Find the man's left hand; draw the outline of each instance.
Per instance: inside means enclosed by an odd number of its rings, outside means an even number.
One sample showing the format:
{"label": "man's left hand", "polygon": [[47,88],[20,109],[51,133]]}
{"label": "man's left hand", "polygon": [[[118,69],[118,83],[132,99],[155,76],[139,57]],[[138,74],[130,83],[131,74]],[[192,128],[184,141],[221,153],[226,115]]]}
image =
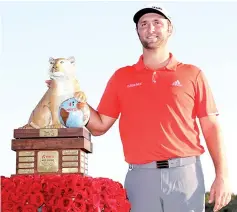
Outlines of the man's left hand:
{"label": "man's left hand", "polygon": [[211,203],[215,202],[214,210],[212,211],[216,212],[220,210],[220,209],[224,207],[230,202],[232,193],[229,185],[229,179],[227,178],[220,177],[216,177],[214,182],[213,182],[212,186],[211,186],[209,203]]}

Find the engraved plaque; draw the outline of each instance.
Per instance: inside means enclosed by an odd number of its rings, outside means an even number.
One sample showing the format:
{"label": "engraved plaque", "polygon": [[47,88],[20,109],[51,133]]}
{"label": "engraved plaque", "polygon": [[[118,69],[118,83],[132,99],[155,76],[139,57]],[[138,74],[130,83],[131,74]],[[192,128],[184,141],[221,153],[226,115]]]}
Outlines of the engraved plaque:
{"label": "engraved plaque", "polygon": [[78,155],[78,150],[63,150],[62,153],[62,155]]}
{"label": "engraved plaque", "polygon": [[18,174],[33,174],[34,173],[34,169],[18,169]]}
{"label": "engraved plaque", "polygon": [[34,162],[34,157],[20,157],[18,158],[19,162]]}
{"label": "engraved plaque", "polygon": [[62,167],[77,167],[78,166],[78,162],[62,162]]}
{"label": "engraved plaque", "polygon": [[40,129],[39,132],[39,136],[42,137],[57,137],[58,135],[58,129]]}
{"label": "engraved plaque", "polygon": [[78,168],[62,168],[62,173],[74,173],[78,172]]}
{"label": "engraved plaque", "polygon": [[34,151],[21,151],[17,154],[20,156],[34,156]]}
{"label": "engraved plaque", "polygon": [[78,160],[78,156],[63,156],[62,159],[64,161],[77,161]]}
{"label": "engraved plaque", "polygon": [[34,168],[34,163],[19,163],[18,166],[18,168]]}
{"label": "engraved plaque", "polygon": [[40,172],[57,172],[59,168],[59,155],[58,151],[40,151],[38,152],[37,163],[37,171]]}

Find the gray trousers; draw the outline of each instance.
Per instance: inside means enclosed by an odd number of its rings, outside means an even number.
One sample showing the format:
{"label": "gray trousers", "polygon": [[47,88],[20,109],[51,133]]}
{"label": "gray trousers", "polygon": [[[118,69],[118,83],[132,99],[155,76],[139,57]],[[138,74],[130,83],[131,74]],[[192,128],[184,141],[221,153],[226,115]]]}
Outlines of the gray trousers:
{"label": "gray trousers", "polygon": [[126,175],[125,182],[125,188],[127,191],[128,198],[131,205],[131,212],[205,212],[205,190],[204,179],[201,162],[198,156],[196,162],[178,167],[159,169],[155,168],[155,164],[148,164],[147,167],[137,165],[136,167],[129,169]]}

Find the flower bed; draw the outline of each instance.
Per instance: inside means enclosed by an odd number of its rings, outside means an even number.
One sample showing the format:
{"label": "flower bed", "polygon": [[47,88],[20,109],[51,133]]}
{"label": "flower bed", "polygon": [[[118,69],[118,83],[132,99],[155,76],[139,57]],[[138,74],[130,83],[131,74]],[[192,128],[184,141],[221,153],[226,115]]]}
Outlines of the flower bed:
{"label": "flower bed", "polygon": [[26,175],[7,177],[1,177],[1,191],[2,205],[1,212],[35,212],[39,211],[46,212],[130,212],[130,205],[126,197],[126,191],[120,183],[106,178],[97,178],[87,177],[76,174],[69,174],[67,175]]}

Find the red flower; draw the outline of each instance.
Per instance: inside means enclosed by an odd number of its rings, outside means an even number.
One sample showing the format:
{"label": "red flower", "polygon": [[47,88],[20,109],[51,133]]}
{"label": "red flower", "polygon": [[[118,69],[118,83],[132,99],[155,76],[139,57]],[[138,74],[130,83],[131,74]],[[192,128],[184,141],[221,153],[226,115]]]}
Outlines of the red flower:
{"label": "red flower", "polygon": [[50,200],[44,203],[48,206],[53,206],[58,204],[60,197],[58,196],[52,196]]}
{"label": "red flower", "polygon": [[5,177],[1,177],[1,185],[2,207],[3,212],[37,212],[38,207],[42,207],[42,212],[118,212],[129,212],[131,207],[126,195],[126,191],[121,184],[110,179],[104,178],[95,178],[82,176],[78,174],[70,174],[66,175],[31,175],[27,176],[25,175],[13,176],[9,178]]}
{"label": "red flower", "polygon": [[23,209],[25,209],[22,211],[27,212],[37,212],[38,207],[37,207],[33,205],[25,205]]}
{"label": "red flower", "polygon": [[42,208],[42,212],[52,212],[52,207],[50,206],[43,205]]}
{"label": "red flower", "polygon": [[72,206],[72,208],[76,211],[81,211],[85,212],[86,210],[86,205],[84,201],[75,200]]}
{"label": "red flower", "polygon": [[4,211],[8,211],[6,210],[12,211],[13,207],[14,207],[14,203],[10,201],[5,201],[7,202],[3,202],[2,205],[2,210]]}
{"label": "red flower", "polygon": [[30,191],[33,193],[36,193],[41,191],[42,188],[41,183],[40,181],[36,181],[35,183],[34,181],[30,187]]}
{"label": "red flower", "polygon": [[9,192],[4,189],[2,189],[2,191],[1,198],[2,202],[7,202],[9,200],[10,192]]}
{"label": "red flower", "polygon": [[19,193],[15,192],[17,193],[11,192],[9,196],[9,198],[12,202],[17,203],[23,203],[24,205],[25,201],[26,198],[24,193]]}
{"label": "red flower", "polygon": [[24,204],[20,203],[19,204],[15,204],[13,208],[13,212],[24,212]]}
{"label": "red flower", "polygon": [[2,184],[1,188],[2,187],[1,189],[5,189],[6,191],[10,191],[15,189],[16,188],[16,184],[14,182],[13,183],[11,179],[7,178],[5,178],[5,177],[1,179]]}
{"label": "red flower", "polygon": [[42,193],[36,193],[38,194],[33,193],[31,195],[30,193],[28,200],[29,204],[34,205],[38,207],[40,207],[44,202],[44,197]]}
{"label": "red flower", "polygon": [[73,202],[72,198],[67,198],[63,197],[65,198],[61,198],[58,204],[60,208],[64,209],[65,210],[69,210],[67,209],[71,208]]}

